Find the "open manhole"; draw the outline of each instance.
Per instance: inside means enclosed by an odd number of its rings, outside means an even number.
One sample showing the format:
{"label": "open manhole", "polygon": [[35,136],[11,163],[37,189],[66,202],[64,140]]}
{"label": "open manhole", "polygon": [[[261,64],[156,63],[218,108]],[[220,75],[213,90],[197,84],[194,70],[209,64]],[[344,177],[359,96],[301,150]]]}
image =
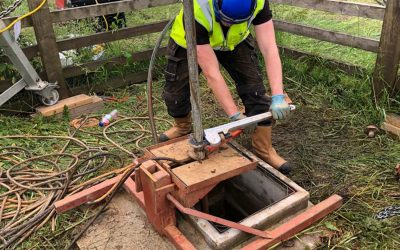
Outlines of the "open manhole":
{"label": "open manhole", "polygon": [[[309,196],[308,192],[264,162],[259,159],[250,152],[236,143],[230,144],[239,152],[243,155],[259,162],[257,168],[240,175],[224,181],[220,183],[201,201],[194,206],[195,209],[232,221],[254,228],[263,229],[273,226],[283,219],[291,216],[308,206]],[[194,224],[198,231],[202,234],[209,245],[216,249],[230,249],[251,236],[238,230],[226,227],[222,225],[192,216],[188,216],[189,220]]]}
{"label": "open manhole", "polygon": [[[206,197],[203,201],[195,205],[195,208],[201,211],[206,212],[212,215],[226,219],[235,222],[240,222],[244,219],[280,201],[292,194],[295,190],[275,177],[265,169],[261,167],[254,170],[222,182],[215,187]],[[228,230],[229,228],[214,222],[210,222],[215,229],[219,232],[222,233]]]}

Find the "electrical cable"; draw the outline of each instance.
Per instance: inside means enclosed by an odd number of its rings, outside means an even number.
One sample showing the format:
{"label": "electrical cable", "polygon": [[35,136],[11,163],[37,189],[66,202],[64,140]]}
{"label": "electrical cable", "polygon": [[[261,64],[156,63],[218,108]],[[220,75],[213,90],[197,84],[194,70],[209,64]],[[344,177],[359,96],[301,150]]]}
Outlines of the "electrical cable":
{"label": "electrical cable", "polygon": [[[112,152],[111,149],[119,150],[131,159],[137,156],[126,147],[127,144],[136,145],[137,149],[141,150],[140,141],[149,137],[150,132],[139,121],[148,121],[149,117],[127,117],[120,115],[120,119],[115,121],[108,126],[104,128],[102,132],[92,132],[85,126],[91,123],[93,116],[87,116],[69,125],[73,128],[68,132],[69,136],[52,136],[16,135],[0,136],[0,140],[6,140],[11,146],[1,142],[0,151],[0,162],[2,166],[0,170],[0,249],[7,248],[15,248],[39,229],[50,221],[52,228],[55,228],[55,216],[54,203],[57,201],[98,183],[117,175],[126,175],[133,165],[125,166],[120,153]],[[49,144],[56,145],[57,153],[49,153],[42,155],[35,153],[27,148],[25,140]],[[96,143],[95,146],[75,137],[80,134],[100,137],[112,145],[100,145],[91,139],[88,141]],[[136,133],[133,139],[127,138],[123,143],[117,143],[111,135],[126,134]],[[115,127],[122,126],[122,122],[128,122],[138,127],[125,130]],[[101,174],[101,169],[105,168],[111,164],[120,168]],[[109,192],[97,201],[107,200],[117,188],[116,184]],[[158,118],[154,119],[171,124],[168,120]],[[24,146],[17,146],[16,141],[20,141]],[[66,142],[60,145],[60,141]]]}
{"label": "electrical cable", "polygon": [[[109,24],[105,16],[106,15],[102,15],[104,21],[106,26],[106,31],[109,31]],[[97,6],[98,4],[99,6],[99,4],[98,0],[95,0]]]}
{"label": "electrical cable", "polygon": [[155,63],[155,60],[159,50],[162,42],[166,34],[171,27],[175,19],[176,18],[172,18],[167,24],[164,28],[160,34],[160,35],[153,50],[149,66],[147,80],[147,99],[148,113],[151,130],[154,144],[158,143],[158,139],[155,122],[153,108],[153,91],[152,87],[153,71]]}

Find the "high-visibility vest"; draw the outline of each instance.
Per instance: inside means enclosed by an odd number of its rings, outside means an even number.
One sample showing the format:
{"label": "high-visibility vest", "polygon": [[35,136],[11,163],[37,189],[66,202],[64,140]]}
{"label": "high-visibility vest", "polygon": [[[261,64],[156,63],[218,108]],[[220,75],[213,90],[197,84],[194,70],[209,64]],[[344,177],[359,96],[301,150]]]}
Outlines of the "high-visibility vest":
{"label": "high-visibility vest", "polygon": [[[231,25],[225,37],[220,23],[216,19],[213,4],[213,0],[194,0],[194,12],[195,20],[207,30],[209,34],[210,44],[214,50],[233,50],[240,43],[247,38],[250,33],[250,27],[252,22],[259,12],[264,9],[265,0],[257,0],[257,6],[251,18],[246,22]],[[186,43],[183,16],[183,7],[176,17],[173,24],[170,36],[178,45],[185,48],[187,47]]]}

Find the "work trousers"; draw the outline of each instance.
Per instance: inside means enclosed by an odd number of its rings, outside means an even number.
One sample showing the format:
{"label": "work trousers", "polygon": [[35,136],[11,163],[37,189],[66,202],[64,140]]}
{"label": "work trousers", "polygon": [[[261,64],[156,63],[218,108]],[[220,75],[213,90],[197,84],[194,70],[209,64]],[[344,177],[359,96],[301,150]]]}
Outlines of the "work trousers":
{"label": "work trousers", "polygon": [[[245,116],[251,116],[266,112],[268,111],[271,103],[271,98],[266,95],[266,90],[263,81],[258,59],[255,49],[255,41],[253,37],[249,36],[246,40],[237,45],[233,51],[214,51],[220,64],[225,68],[234,81],[239,96],[245,108]],[[165,72],[165,78],[166,82],[164,88],[163,97],[165,101],[169,115],[175,118],[179,118],[187,116],[191,112],[190,93],[189,78],[187,58],[187,53],[186,49],[179,46],[174,40],[170,38],[167,50],[167,64]],[[270,125],[272,121],[266,121],[259,124],[266,126]]]}

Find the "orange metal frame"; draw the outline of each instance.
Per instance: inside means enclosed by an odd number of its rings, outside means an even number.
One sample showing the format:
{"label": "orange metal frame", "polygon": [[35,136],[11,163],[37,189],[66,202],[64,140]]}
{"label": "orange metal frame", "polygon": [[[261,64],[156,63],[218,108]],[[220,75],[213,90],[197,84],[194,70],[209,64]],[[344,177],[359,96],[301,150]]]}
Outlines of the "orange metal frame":
{"label": "orange metal frame", "polygon": [[[319,203],[311,207],[283,224],[272,230],[264,231],[252,228],[204,213],[190,208],[196,202],[203,197],[219,182],[225,179],[232,177],[230,173],[220,177],[212,182],[207,179],[207,185],[198,189],[188,193],[176,184],[168,165],[164,163],[161,165],[154,161],[145,161],[124,184],[124,188],[138,203],[145,211],[148,219],[155,229],[162,235],[167,236],[177,249],[196,249],[177,227],[177,223],[175,215],[176,209],[181,212],[226,225],[230,227],[238,229],[256,236],[254,240],[242,248],[243,250],[265,249],[290,238],[337,209],[342,205],[342,199],[339,195],[334,195]],[[121,177],[117,176],[66,198],[55,203],[55,208],[58,213],[62,213],[85,203],[95,200],[105,194],[113,185],[119,181]],[[246,171],[254,164],[250,163],[249,167],[245,166],[241,171]],[[146,157],[151,157],[150,153],[148,150]]]}

